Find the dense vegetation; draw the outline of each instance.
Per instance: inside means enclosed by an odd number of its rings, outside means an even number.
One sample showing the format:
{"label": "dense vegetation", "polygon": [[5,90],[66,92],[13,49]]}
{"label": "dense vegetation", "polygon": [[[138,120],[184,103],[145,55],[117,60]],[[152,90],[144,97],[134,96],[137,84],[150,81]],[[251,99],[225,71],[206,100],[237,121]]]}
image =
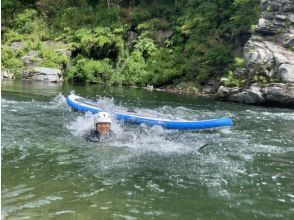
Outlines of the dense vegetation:
{"label": "dense vegetation", "polygon": [[[181,1],[173,0],[105,0],[2,0],[2,67],[10,69],[17,75],[23,66],[20,58],[32,50],[36,50],[42,59],[42,66],[63,68],[67,80],[142,86],[149,84],[158,86],[188,82],[200,87],[210,78],[219,78],[230,71],[238,64],[234,63],[233,51],[241,45],[238,40],[242,34],[250,32],[259,17],[259,0],[185,0]],[[45,41],[62,41],[72,52],[71,58],[56,53],[53,49],[42,44]],[[10,45],[21,40],[25,46],[19,50],[13,50]]]}

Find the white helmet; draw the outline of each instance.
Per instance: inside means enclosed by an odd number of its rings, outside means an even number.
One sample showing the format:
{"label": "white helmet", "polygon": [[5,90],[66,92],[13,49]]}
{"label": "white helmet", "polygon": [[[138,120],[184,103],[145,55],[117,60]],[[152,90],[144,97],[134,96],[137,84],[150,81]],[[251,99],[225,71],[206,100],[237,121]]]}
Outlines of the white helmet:
{"label": "white helmet", "polygon": [[110,124],[112,123],[111,116],[106,112],[100,112],[95,116],[94,121],[94,126],[96,129],[96,124],[99,123],[110,123]]}

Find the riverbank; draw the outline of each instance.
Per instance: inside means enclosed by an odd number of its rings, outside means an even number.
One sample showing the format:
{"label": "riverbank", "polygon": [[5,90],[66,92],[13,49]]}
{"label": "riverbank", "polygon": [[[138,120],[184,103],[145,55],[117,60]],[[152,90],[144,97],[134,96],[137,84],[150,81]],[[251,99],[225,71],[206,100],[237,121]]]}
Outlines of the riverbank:
{"label": "riverbank", "polygon": [[[175,93],[189,93],[201,96],[212,96],[220,100],[247,104],[293,108],[294,104],[294,26],[294,2],[289,0],[242,1],[214,2],[216,1],[202,2],[193,1],[189,3],[183,2],[171,5],[164,1],[150,3],[143,1],[132,3],[122,3],[111,4],[78,2],[74,5],[69,1],[64,1],[62,5],[56,5],[49,1],[42,2],[42,6],[36,2],[25,5],[20,2],[20,8],[15,8],[8,4],[4,4],[3,11],[6,15],[3,20],[2,64],[1,78],[10,79],[15,78],[37,81],[82,83],[137,87]],[[79,15],[77,20],[69,16],[74,12]]]}
{"label": "riverbank", "polygon": [[234,71],[230,73],[229,77],[223,79],[225,83],[218,89],[217,98],[221,100],[250,104],[276,106],[294,108],[294,2],[290,0],[283,1],[277,0],[266,0],[261,2],[262,15],[258,22],[256,29],[244,48],[243,59],[238,68]]}
{"label": "riverbank", "polygon": [[[18,4],[3,4],[2,47],[2,69],[8,71],[16,78],[23,78],[44,79],[50,81],[64,81],[98,83],[144,87],[151,84],[155,88],[192,82],[198,88],[202,89],[209,80],[217,80],[227,74],[226,67],[233,63],[234,56],[237,56],[250,34],[250,26],[256,23],[259,16],[258,0],[248,1],[237,1],[232,0],[228,2],[210,0],[206,2],[196,1],[170,3],[166,1],[114,2],[110,5],[105,2],[71,1],[66,0],[59,4],[46,0],[41,3],[37,1],[32,1],[26,4],[19,0],[15,0]],[[9,77],[9,72],[3,75]],[[75,14],[75,19],[71,16]]]}

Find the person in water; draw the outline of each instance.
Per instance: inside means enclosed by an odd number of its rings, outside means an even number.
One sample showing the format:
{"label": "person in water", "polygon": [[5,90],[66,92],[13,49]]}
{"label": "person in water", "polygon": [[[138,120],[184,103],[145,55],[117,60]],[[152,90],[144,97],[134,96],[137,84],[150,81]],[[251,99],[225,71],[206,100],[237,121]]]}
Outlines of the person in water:
{"label": "person in water", "polygon": [[94,129],[93,129],[85,136],[86,140],[93,142],[99,142],[110,139],[112,135],[111,126],[112,122],[111,117],[107,112],[99,112],[94,118]]}

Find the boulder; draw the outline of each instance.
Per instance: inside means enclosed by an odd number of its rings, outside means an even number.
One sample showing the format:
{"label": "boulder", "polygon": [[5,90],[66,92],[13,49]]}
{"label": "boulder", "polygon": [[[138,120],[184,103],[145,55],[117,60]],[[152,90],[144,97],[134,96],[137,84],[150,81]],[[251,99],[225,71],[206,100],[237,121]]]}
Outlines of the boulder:
{"label": "boulder", "polygon": [[281,81],[281,82],[288,83],[294,83],[294,64],[284,64],[280,65],[280,66],[278,70],[278,76]]}
{"label": "boulder", "polygon": [[261,88],[259,86],[255,85],[251,85],[248,89],[245,90],[245,96],[244,103],[248,104],[263,103],[265,100],[264,95]]}
{"label": "boulder", "polygon": [[25,55],[22,57],[21,58],[22,62],[26,65],[24,66],[31,67],[36,65],[42,60],[39,56],[38,58],[38,52],[34,50],[33,50],[31,51],[30,51]]}
{"label": "boulder", "polygon": [[163,45],[166,40],[173,34],[173,31],[171,30],[159,30],[154,32],[154,37],[157,43],[160,43],[158,44]]}
{"label": "boulder", "polygon": [[233,88],[222,86],[218,90],[216,98],[220,100],[228,101],[247,104],[253,104],[284,107],[294,108],[294,84],[292,83],[284,84],[286,83],[273,83],[275,84],[270,84],[266,86],[261,87],[255,84],[246,89],[241,89],[237,87],[231,87]]}
{"label": "boulder", "polygon": [[204,85],[203,90],[202,92],[206,94],[214,94],[216,93],[218,88],[220,84],[218,81],[214,80],[208,80],[208,82]]}
{"label": "boulder", "polygon": [[265,94],[265,98],[268,104],[277,104],[283,106],[294,108],[294,84],[275,83],[275,84],[268,85],[268,86],[263,89],[263,93]]}
{"label": "boulder", "polygon": [[238,94],[240,92],[240,88],[238,87],[232,87],[220,86],[216,94],[216,97],[220,100],[225,100],[232,101],[232,99],[233,95]]}
{"label": "boulder", "polygon": [[221,100],[227,100],[229,101],[242,103],[249,104],[258,104],[264,102],[264,96],[260,87],[256,85],[252,85],[252,86],[242,91],[240,88],[236,87],[229,87],[221,86],[217,92],[217,98]]}
{"label": "boulder", "polygon": [[1,79],[13,79],[14,77],[13,72],[12,74],[9,70],[3,69],[1,71]]}
{"label": "boulder", "polygon": [[138,33],[132,31],[128,31],[127,34],[127,40],[128,42],[132,42],[136,40],[139,35],[138,34]]}
{"label": "boulder", "polygon": [[286,21],[287,17],[286,15],[282,14],[277,14],[275,17],[276,20],[282,21]]}
{"label": "boulder", "polygon": [[262,34],[267,35],[272,35],[276,34],[277,30],[277,28],[274,23],[270,20],[264,18],[260,18],[257,26],[256,27],[256,31]]}
{"label": "boulder", "polygon": [[[246,68],[251,72],[254,70],[261,75],[265,75],[269,77],[278,76],[279,67],[284,64],[289,64],[294,65],[294,53],[291,51],[273,42],[268,41],[264,41],[260,42],[259,41],[249,40],[244,49],[244,57],[246,64]],[[287,65],[287,69],[291,68]]]}
{"label": "boulder", "polygon": [[271,66],[273,62],[273,56],[272,52],[268,50],[263,42],[259,42],[251,40],[249,40],[244,49],[244,58],[246,62],[246,67],[255,67],[256,65],[260,66],[271,67]]}
{"label": "boulder", "polygon": [[283,46],[283,47],[288,48],[290,48],[294,46],[294,30],[290,30],[288,33],[284,33],[278,40]]}
{"label": "boulder", "polygon": [[22,78],[34,80],[39,81],[58,82],[59,82],[63,81],[62,77],[62,73],[61,70],[52,68],[42,67],[33,67],[33,68],[22,74]]}
{"label": "boulder", "polygon": [[14,42],[10,45],[10,49],[11,48],[16,51],[18,51],[24,48],[24,46],[23,42]]}

